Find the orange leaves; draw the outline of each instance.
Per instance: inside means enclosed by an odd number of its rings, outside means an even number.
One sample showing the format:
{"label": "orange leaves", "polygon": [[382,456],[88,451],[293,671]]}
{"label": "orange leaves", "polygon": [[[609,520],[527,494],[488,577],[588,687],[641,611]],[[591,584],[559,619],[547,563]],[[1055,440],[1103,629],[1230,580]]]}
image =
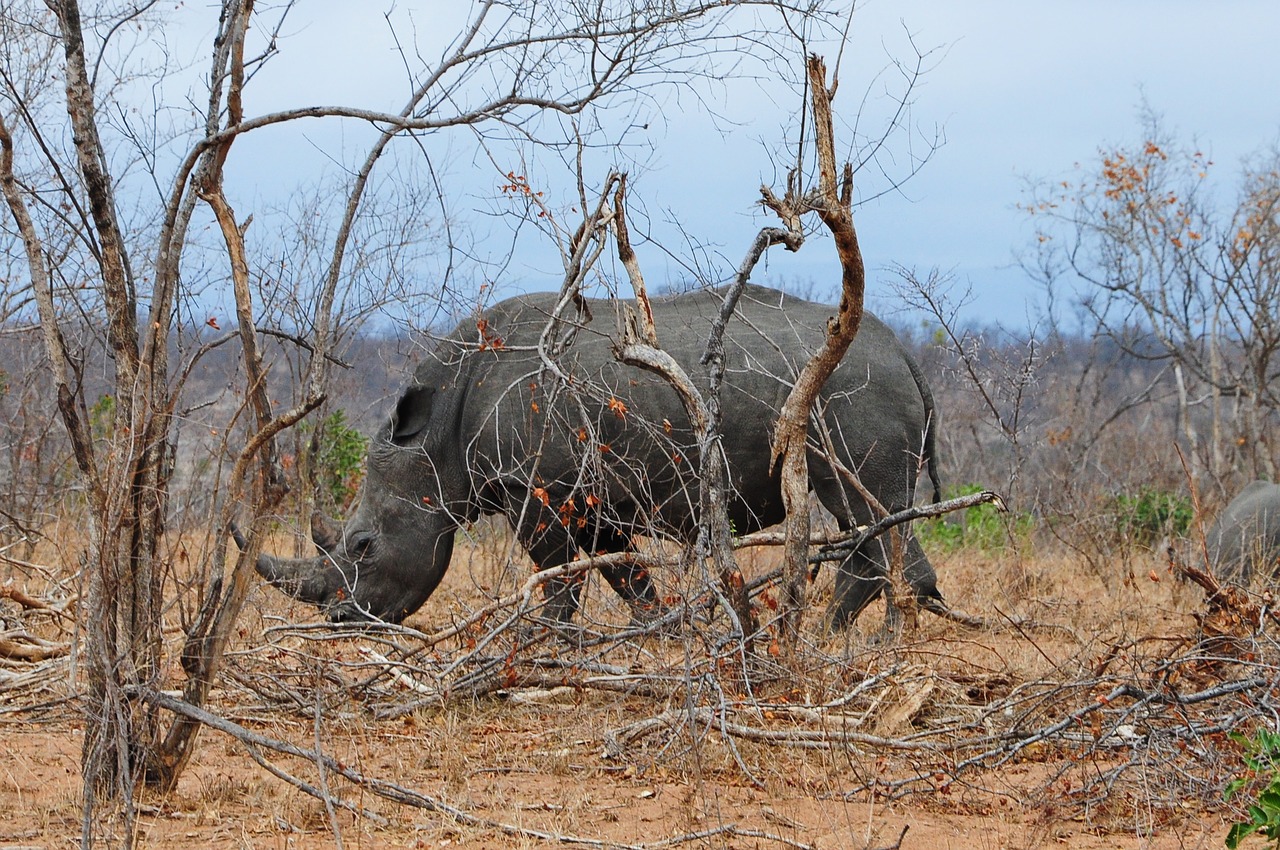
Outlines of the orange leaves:
{"label": "orange leaves", "polygon": [[509,182],[504,184],[500,184],[499,189],[505,194],[534,198],[541,198],[544,193],[540,191],[535,192],[531,189],[527,177],[513,172],[508,172],[506,176]]}
{"label": "orange leaves", "polygon": [[[1136,162],[1123,151],[1116,151],[1102,159],[1102,177],[1105,188],[1103,193],[1106,198],[1116,200],[1127,194],[1145,194],[1150,191],[1154,164],[1168,160],[1168,155],[1155,141],[1146,141],[1140,156]],[[1165,202],[1176,203],[1176,198],[1171,197]]]}
{"label": "orange leaves", "polygon": [[476,322],[476,326],[480,336],[479,351],[491,350],[498,351],[505,349],[505,343],[502,337],[492,332],[488,322],[484,317],[479,317]]}
{"label": "orange leaves", "polygon": [[621,400],[615,397],[611,397],[608,403],[608,409],[616,415],[621,420],[625,421],[628,408],[626,404]]}
{"label": "orange leaves", "polygon": [[1150,163],[1145,163],[1139,166],[1129,161],[1123,152],[1117,152],[1112,156],[1103,158],[1102,178],[1107,187],[1104,191],[1104,196],[1109,199],[1116,200],[1126,194],[1145,191],[1151,168]]}
{"label": "orange leaves", "polygon": [[[575,497],[571,496],[565,499],[554,509],[561,526],[568,527],[575,519],[578,527],[584,527],[587,523],[587,512],[592,511],[602,504],[602,499],[593,493],[588,493],[583,499],[587,511],[580,511]],[[531,489],[531,496],[545,508],[550,509],[552,501],[552,494],[544,487],[539,486]],[[539,532],[545,530],[546,522],[537,527]]]}
{"label": "orange leaves", "polygon": [[505,195],[530,200],[539,207],[538,218],[546,218],[549,212],[542,203],[543,191],[533,191],[525,175],[508,172],[506,176],[509,182],[499,185],[500,191]]}

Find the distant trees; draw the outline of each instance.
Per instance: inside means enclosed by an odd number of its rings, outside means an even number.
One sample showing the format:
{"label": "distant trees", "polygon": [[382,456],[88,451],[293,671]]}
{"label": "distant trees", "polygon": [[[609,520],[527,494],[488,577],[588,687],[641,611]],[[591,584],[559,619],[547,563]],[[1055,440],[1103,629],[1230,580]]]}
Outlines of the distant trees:
{"label": "distant trees", "polygon": [[1167,364],[1179,399],[1179,434],[1188,462],[1204,482],[1231,489],[1239,478],[1276,477],[1276,453],[1271,434],[1280,400],[1275,380],[1280,370],[1280,153],[1274,149],[1243,166],[1233,201],[1214,196],[1208,189],[1213,164],[1202,150],[1185,146],[1165,133],[1156,117],[1145,118],[1141,144],[1102,150],[1096,163],[1079,169],[1077,178],[1035,188],[1027,207],[1037,224],[1033,272],[1060,298],[1075,291],[1087,322],[1130,355]]}

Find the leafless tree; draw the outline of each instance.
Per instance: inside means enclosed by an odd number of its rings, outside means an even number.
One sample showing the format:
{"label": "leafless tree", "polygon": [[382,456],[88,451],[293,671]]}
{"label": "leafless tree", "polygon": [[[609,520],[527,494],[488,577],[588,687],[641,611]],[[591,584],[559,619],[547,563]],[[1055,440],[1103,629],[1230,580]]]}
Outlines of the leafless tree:
{"label": "leafless tree", "polygon": [[1231,203],[1213,195],[1208,179],[1214,165],[1203,151],[1182,145],[1165,132],[1156,116],[1146,115],[1139,145],[1102,150],[1096,163],[1075,180],[1035,187],[1025,208],[1038,223],[1036,255],[1027,266],[1062,299],[1078,298],[1097,332],[1107,335],[1133,356],[1169,363],[1169,379],[1181,397],[1181,439],[1201,483],[1228,489],[1238,486],[1236,470],[1250,477],[1275,477],[1275,453],[1268,434],[1278,405],[1273,386],[1280,335],[1275,318],[1280,307],[1280,283],[1277,232],[1280,173],[1276,151],[1250,160],[1240,174],[1238,196]]}

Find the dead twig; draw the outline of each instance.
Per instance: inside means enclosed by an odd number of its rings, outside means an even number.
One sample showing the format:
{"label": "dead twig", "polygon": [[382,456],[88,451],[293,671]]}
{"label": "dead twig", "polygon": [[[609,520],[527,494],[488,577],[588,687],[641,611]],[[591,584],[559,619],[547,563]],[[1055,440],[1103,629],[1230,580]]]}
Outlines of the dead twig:
{"label": "dead twig", "polygon": [[36,662],[67,655],[70,651],[70,644],[54,643],[20,630],[0,632],[0,657]]}

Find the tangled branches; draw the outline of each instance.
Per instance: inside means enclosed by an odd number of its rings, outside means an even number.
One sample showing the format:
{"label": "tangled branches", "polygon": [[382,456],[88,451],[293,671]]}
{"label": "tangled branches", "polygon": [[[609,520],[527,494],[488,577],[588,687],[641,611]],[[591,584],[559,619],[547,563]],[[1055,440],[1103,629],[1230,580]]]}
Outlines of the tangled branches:
{"label": "tangled branches", "polygon": [[[1182,815],[1188,807],[1220,806],[1222,788],[1239,766],[1239,748],[1227,733],[1273,722],[1280,712],[1275,671],[1280,654],[1270,613],[1236,589],[1216,589],[1181,632],[1104,641],[1096,634],[1077,639],[1061,629],[1041,638],[1015,627],[973,638],[938,620],[934,632],[898,646],[850,648],[812,631],[802,643],[803,673],[773,663],[762,653],[750,690],[724,672],[732,653],[711,639],[718,609],[696,594],[656,622],[594,622],[570,634],[539,622],[529,600],[543,574],[535,574],[517,588],[469,611],[458,607],[455,623],[430,633],[400,626],[273,625],[261,644],[238,651],[231,662],[238,715],[363,716],[374,722],[394,722],[478,700],[521,706],[577,705],[582,710],[625,706],[625,720],[578,731],[601,765],[618,764],[639,772],[682,762],[713,745],[723,750],[747,782],[766,788],[777,753],[827,753],[851,768],[828,794],[848,800],[893,800],[915,795],[957,799],[978,810],[998,805],[1001,797],[1029,801],[1062,817],[1117,818],[1141,810],[1157,824]],[[986,662],[1031,644],[1047,664],[1034,671],[1012,662],[1002,669]],[[768,585],[755,587],[756,603],[767,610]],[[369,791],[365,780],[347,779]]]}

